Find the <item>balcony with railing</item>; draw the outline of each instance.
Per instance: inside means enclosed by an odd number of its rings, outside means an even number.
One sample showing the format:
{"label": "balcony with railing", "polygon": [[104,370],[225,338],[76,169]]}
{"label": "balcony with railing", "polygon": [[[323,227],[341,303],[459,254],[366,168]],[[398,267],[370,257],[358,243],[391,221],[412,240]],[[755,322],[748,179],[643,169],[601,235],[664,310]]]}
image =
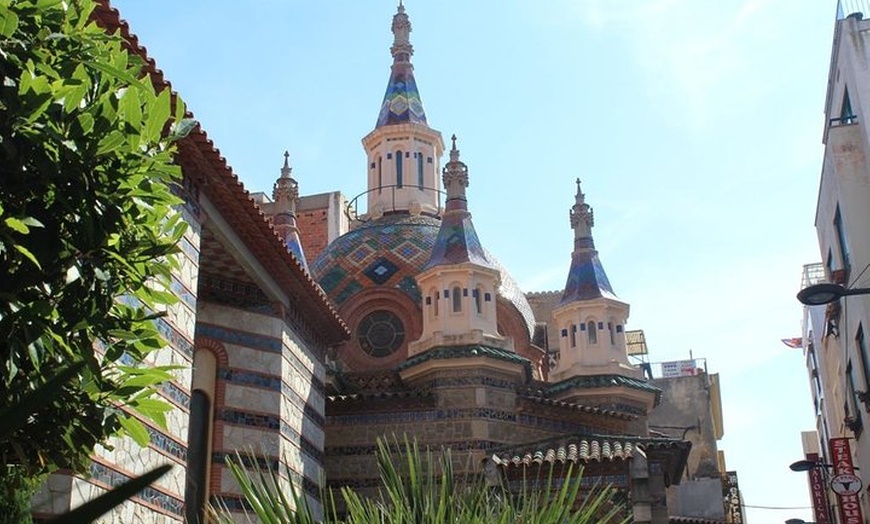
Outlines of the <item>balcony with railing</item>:
{"label": "balcony with railing", "polygon": [[378,210],[383,214],[387,214],[399,212],[414,212],[414,209],[407,209],[408,206],[400,203],[403,199],[397,198],[399,193],[413,192],[425,197],[420,200],[435,200],[438,211],[434,213],[423,210],[422,214],[440,218],[443,208],[442,203],[446,196],[446,192],[440,189],[413,184],[404,184],[402,185],[383,185],[370,189],[359,194],[347,202],[345,209],[345,214],[351,223],[365,222],[373,218],[371,209],[360,210],[360,204],[364,202],[368,203],[371,195],[376,194],[384,208]]}

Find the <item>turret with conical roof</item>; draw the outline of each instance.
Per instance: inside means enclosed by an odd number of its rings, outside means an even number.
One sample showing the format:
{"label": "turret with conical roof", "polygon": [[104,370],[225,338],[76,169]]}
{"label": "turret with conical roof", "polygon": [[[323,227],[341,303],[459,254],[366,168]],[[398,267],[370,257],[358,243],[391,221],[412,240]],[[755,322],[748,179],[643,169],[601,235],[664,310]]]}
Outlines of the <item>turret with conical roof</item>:
{"label": "turret with conical roof", "polygon": [[384,214],[396,212],[436,215],[440,212],[439,181],[438,176],[441,156],[444,149],[443,140],[439,132],[429,127],[414,75],[414,69],[411,59],[413,48],[410,42],[411,23],[401,2],[392,21],[393,43],[390,50],[393,58],[390,76],[375,128],[362,141],[367,153],[368,189],[368,202],[367,218],[376,218]]}
{"label": "turret with conical roof", "polygon": [[449,161],[443,171],[443,181],[447,197],[438,235],[429,260],[417,278],[417,284],[423,295],[423,332],[419,341],[410,345],[409,356],[437,347],[481,344],[514,351],[510,341],[498,335],[495,297],[500,283],[500,273],[483,248],[474,228],[466,197],[469,180],[467,167],[460,159],[454,134]]}
{"label": "turret with conical roof", "polygon": [[557,382],[571,376],[615,373],[635,376],[639,373],[629,363],[625,346],[624,326],[629,314],[629,305],[616,297],[595,249],[592,231],[594,224],[594,215],[577,178],[575,200],[569,214],[571,227],[574,231],[574,247],[568,277],[560,304],[552,313],[559,330],[559,363],[549,376]]}
{"label": "turret with conical roof", "polygon": [[307,271],[308,267],[300,239],[296,219],[296,208],[299,198],[298,182],[292,176],[292,169],[289,164],[289,152],[285,151],[284,156],[284,162],[280,176],[275,183],[273,189],[273,199],[274,203],[272,221],[274,228],[281,238],[287,248]]}
{"label": "turret with conical roof", "polygon": [[586,202],[578,177],[576,184],[575,204],[570,211],[570,223],[574,233],[574,250],[572,254],[572,262],[562,298],[561,304],[565,304],[575,301],[606,297],[616,299],[615,295],[595,249],[592,231],[594,224],[594,216],[592,208]]}

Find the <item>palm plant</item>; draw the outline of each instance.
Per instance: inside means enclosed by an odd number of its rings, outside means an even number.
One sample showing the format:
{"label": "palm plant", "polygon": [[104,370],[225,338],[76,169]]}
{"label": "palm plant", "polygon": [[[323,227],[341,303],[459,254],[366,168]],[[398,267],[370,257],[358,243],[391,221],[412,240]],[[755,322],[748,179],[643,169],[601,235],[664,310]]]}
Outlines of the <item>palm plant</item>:
{"label": "palm plant", "polygon": [[[421,451],[417,443],[407,439],[401,444],[379,439],[377,454],[381,484],[378,494],[373,497],[366,497],[347,487],[341,489],[337,498],[332,491],[323,493],[324,517],[319,520],[304,496],[289,483],[284,483],[270,466],[259,466],[258,461],[245,460],[241,453],[226,461],[253,515],[264,524],[312,524],[319,521],[325,524],[551,524],[625,524],[629,521],[621,504],[613,502],[615,489],[598,486],[587,492],[580,492],[582,469],[569,465],[557,476],[551,467],[539,482],[524,482],[518,493],[511,493],[503,483],[491,487],[482,477],[460,478],[455,474],[453,457],[449,449],[441,451],[437,456],[429,450]],[[233,524],[234,518],[225,507],[213,507],[209,510],[214,520],[222,524]],[[340,511],[337,499],[342,500]],[[281,487],[290,484],[286,490]]]}

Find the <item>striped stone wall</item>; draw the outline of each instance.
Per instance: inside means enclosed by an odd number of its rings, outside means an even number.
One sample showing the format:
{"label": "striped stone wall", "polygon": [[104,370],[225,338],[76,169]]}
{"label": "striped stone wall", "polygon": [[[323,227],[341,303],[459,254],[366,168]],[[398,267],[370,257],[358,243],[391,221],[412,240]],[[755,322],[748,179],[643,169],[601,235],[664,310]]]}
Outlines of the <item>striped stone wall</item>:
{"label": "striped stone wall", "polygon": [[253,453],[259,463],[277,470],[284,480],[292,480],[297,488],[303,490],[317,510],[323,469],[324,430],[323,425],[325,400],[324,393],[325,370],[322,358],[323,350],[316,341],[293,329],[277,305],[272,314],[235,307],[212,303],[202,303],[196,329],[197,348],[204,347],[220,348],[226,358],[219,363],[217,388],[214,404],[214,433],[211,472],[211,492],[213,501],[219,501],[231,509],[240,510],[244,507],[238,488],[224,462],[227,456],[234,456],[236,452]]}
{"label": "striped stone wall", "polygon": [[174,379],[160,387],[159,396],[173,407],[166,413],[167,427],[162,429],[149,420],[141,419],[150,433],[150,444],[144,449],[127,437],[110,439],[105,446],[99,446],[95,449],[88,477],[71,476],[67,474],[53,475],[44,488],[34,499],[34,512],[37,517],[61,513],[79,505],[130,479],[163,464],[173,464],[172,470],[146,490],[103,517],[99,522],[144,522],[160,524],[181,523],[183,519],[191,372],[197,299],[197,286],[201,227],[193,211],[186,207],[180,209],[189,227],[180,243],[181,251],[179,255],[180,268],[173,276],[171,289],[180,300],[168,309],[166,316],[154,322],[169,344],[147,356],[146,364],[180,366],[173,373]]}

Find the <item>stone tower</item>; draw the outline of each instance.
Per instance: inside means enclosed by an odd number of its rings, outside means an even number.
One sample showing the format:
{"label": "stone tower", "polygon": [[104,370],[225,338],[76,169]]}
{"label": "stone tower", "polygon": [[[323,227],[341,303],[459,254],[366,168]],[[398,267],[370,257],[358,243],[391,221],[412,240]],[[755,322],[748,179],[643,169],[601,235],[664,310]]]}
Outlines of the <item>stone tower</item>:
{"label": "stone tower", "polygon": [[430,259],[416,279],[423,294],[423,332],[420,340],[410,345],[409,357],[435,347],[475,344],[485,344],[513,350],[511,342],[498,334],[495,298],[500,282],[500,273],[482,247],[474,228],[466,197],[466,188],[469,183],[467,166],[459,160],[459,152],[453,135],[449,161],[443,170],[443,181],[447,195],[440,228]]}
{"label": "stone tower", "polygon": [[395,211],[436,216],[440,210],[440,186],[438,177],[444,145],[440,132],[429,127],[414,76],[411,60],[413,49],[410,40],[411,24],[401,2],[391,24],[394,40],[391,50],[393,60],[390,76],[375,129],[362,139],[366,151],[368,179],[367,218],[376,218]]}

